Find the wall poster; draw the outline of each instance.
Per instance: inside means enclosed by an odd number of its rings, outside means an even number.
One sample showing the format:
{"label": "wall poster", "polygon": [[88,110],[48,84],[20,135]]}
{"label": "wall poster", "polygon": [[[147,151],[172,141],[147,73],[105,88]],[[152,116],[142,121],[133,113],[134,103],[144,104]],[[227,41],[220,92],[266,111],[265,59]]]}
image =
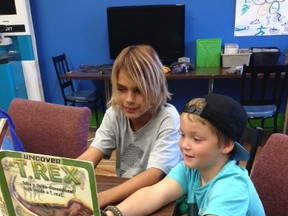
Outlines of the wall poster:
{"label": "wall poster", "polygon": [[288,35],[288,0],[236,0],[235,26],[234,29],[234,36],[259,36]]}

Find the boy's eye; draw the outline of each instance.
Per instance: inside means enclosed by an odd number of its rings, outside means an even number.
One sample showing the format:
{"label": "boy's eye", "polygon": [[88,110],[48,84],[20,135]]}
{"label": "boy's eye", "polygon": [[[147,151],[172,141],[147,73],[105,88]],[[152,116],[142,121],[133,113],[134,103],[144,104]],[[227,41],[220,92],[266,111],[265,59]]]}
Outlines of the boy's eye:
{"label": "boy's eye", "polygon": [[137,88],[134,90],[134,93],[141,94],[140,90]]}
{"label": "boy's eye", "polygon": [[193,138],[196,143],[199,142],[203,141],[202,140],[202,139],[198,137],[195,137]]}
{"label": "boy's eye", "polygon": [[124,90],[124,88],[119,86],[117,88],[118,91],[123,92]]}

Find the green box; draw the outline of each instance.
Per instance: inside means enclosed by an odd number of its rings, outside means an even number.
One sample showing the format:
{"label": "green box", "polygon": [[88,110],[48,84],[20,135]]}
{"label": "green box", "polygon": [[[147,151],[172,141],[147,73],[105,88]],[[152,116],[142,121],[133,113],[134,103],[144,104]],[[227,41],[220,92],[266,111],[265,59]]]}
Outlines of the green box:
{"label": "green box", "polygon": [[214,38],[210,39],[200,39],[196,40],[196,66],[216,67],[219,67],[221,62],[221,50],[222,40],[219,38]]}

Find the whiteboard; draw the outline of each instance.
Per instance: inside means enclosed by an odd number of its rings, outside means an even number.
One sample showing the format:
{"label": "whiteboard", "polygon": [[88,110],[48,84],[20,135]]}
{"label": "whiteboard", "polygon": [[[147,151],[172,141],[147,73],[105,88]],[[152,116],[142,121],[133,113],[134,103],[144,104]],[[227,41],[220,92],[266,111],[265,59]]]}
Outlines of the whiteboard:
{"label": "whiteboard", "polygon": [[288,0],[236,0],[235,24],[234,31],[234,36],[261,36],[288,35]]}

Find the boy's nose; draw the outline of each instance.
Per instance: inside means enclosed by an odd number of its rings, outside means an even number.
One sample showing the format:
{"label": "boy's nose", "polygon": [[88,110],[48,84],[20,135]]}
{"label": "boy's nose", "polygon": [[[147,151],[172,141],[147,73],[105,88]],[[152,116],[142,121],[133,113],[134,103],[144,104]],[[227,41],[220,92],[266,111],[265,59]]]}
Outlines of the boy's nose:
{"label": "boy's nose", "polygon": [[180,147],[186,149],[190,149],[190,145],[188,140],[184,138],[182,138],[184,139],[180,141]]}
{"label": "boy's nose", "polygon": [[135,94],[132,92],[128,92],[126,97],[126,101],[132,103],[130,102],[135,102]]}

